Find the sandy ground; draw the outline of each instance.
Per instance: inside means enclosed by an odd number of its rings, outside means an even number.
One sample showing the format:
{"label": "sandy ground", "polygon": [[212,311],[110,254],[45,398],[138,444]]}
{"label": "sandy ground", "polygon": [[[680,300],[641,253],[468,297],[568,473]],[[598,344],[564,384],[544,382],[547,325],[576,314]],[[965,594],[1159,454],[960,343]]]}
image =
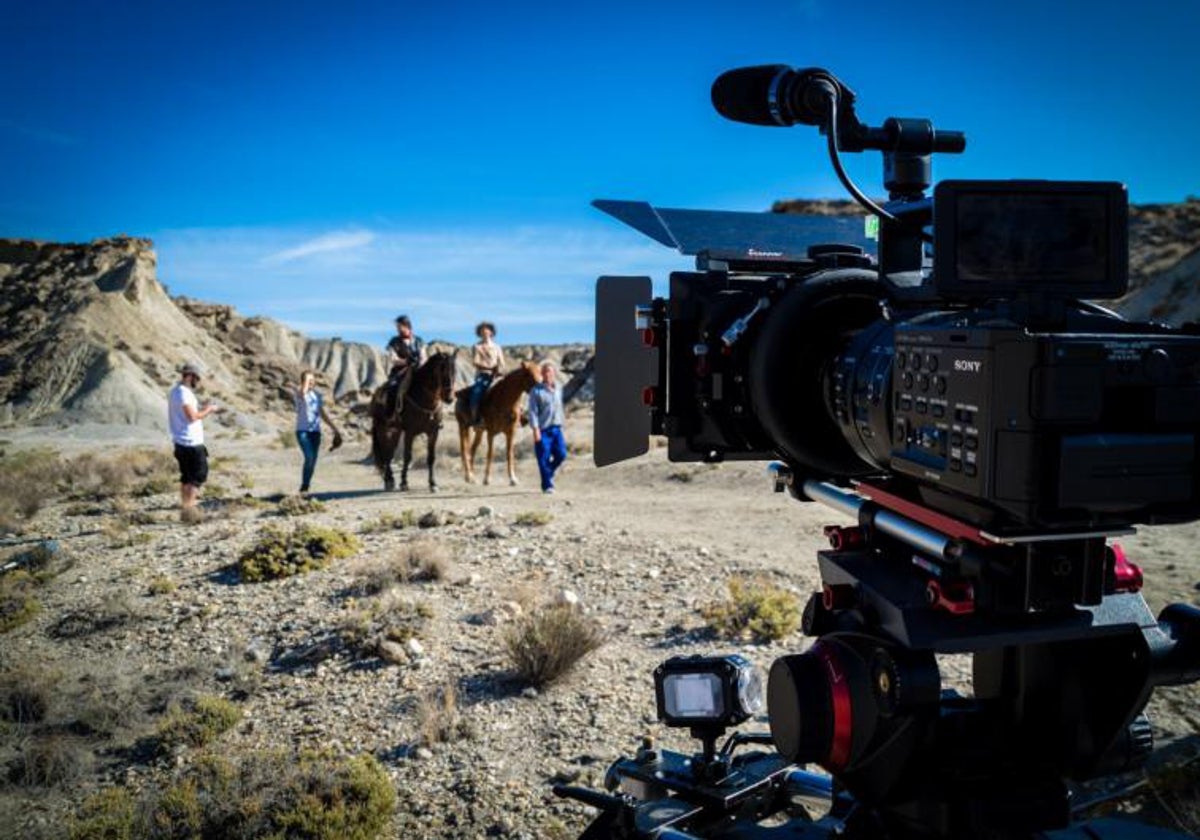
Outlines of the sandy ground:
{"label": "sandy ground", "polygon": [[[231,735],[230,745],[322,744],[379,755],[404,794],[394,836],[541,836],[577,833],[587,819],[587,810],[552,800],[545,792],[554,777],[598,783],[606,765],[650,731],[681,747],[687,740],[653,725],[652,669],[657,661],[676,653],[740,650],[765,669],[776,656],[808,646],[801,634],[767,646],[715,643],[690,632],[703,627],[697,608],[721,596],[732,574],[762,575],[804,597],[819,586],[814,553],[826,546],[821,527],[844,520],[829,510],[772,492],[764,464],[686,465],[668,463],[661,447],[639,460],[603,469],[591,466],[589,414],[573,415],[566,435],[578,449],[560,473],[556,495],[542,495],[531,457],[518,462],[519,486],[509,487],[498,463],[490,486],[464,484],[457,456],[443,452],[437,468],[442,491],[432,495],[425,487],[422,441],[408,493],[386,493],[368,464],[364,441],[352,441],[336,454],[322,453],[312,490],[328,507],[310,519],[354,531],[371,521],[406,509],[456,511],[465,522],[434,534],[455,558],[452,579],[420,590],[437,615],[423,637],[428,656],[415,667],[369,667],[339,659],[300,674],[265,669],[258,690],[245,701],[248,722]],[[351,565],[272,584],[230,586],[220,574],[268,519],[253,511],[186,529],[172,517],[173,498],[165,494],[145,502],[156,519],[145,547],[105,549],[92,521],[50,510],[39,522],[81,557],[81,564],[48,592],[46,615],[7,636],[1,662],[33,653],[49,661],[113,656],[147,673],[198,650],[234,657],[249,640],[261,639],[276,651],[297,646],[337,622]],[[532,585],[551,595],[568,588],[605,628],[609,640],[568,681],[530,699],[506,683],[497,628],[480,627],[473,618],[511,596],[514,588]],[[1169,601],[1200,600],[1200,524],[1146,529],[1123,543],[1147,574],[1146,597],[1155,613]],[[157,573],[179,580],[180,593],[148,605],[146,620],[105,637],[66,641],[47,638],[55,615]],[[296,491],[300,453],[275,441],[217,435],[209,446],[219,465],[211,480],[227,487],[247,485],[258,498]],[[422,688],[454,680],[480,734],[460,743],[438,745],[423,761],[412,758],[411,700]],[[160,441],[127,431],[76,430],[17,430],[0,435],[18,448],[52,441],[68,452]],[[1161,737],[1181,738],[1200,730],[1200,698],[1195,687],[1159,691],[1151,706]],[[406,531],[363,538],[365,558],[383,556],[417,536]],[[965,689],[970,666],[963,656],[943,660],[945,682]],[[552,520],[540,529],[512,525],[518,513],[546,511]],[[36,805],[43,821],[61,819],[62,805],[45,796]],[[76,800],[89,786],[62,795]],[[456,437],[452,422],[443,438]]]}

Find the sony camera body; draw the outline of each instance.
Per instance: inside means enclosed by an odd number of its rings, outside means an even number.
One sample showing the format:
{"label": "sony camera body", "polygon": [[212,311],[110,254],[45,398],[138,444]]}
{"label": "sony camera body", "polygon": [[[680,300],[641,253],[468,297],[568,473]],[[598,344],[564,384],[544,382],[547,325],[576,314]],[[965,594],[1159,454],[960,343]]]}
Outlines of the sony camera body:
{"label": "sony camera body", "polygon": [[[1154,618],[1140,594],[1142,572],[1111,539],[1139,524],[1200,519],[1200,328],[1129,322],[1089,300],[1118,298],[1128,287],[1128,211],[1125,187],[1113,182],[945,181],[930,196],[933,154],[963,152],[966,137],[923,120],[890,118],[877,128],[858,121],[853,91],[825,70],[765,66],[729,71],[713,85],[713,105],[728,118],[763,125],[818,125],[838,176],[870,216],[797,216],[658,208],[642,202],[596,201],[596,207],[696,261],[696,270],[671,274],[667,297],[654,297],[649,277],[600,277],[597,288],[595,462],[601,466],[646,453],[650,434],[666,435],[671,461],[771,460],[776,490],[832,507],[853,523],[825,529],[831,546],[817,556],[823,586],[806,604],[802,627],[815,644],[774,661],[765,690],[771,734],[736,733],[718,751],[716,737],[743,719],[730,699],[751,681],[739,660],[673,659],[655,674],[663,723],[690,727],[704,749],[692,758],[647,747],[611,767],[607,794],[564,786],[558,792],[601,809],[585,838],[1050,836],[1038,832],[1069,828],[1076,814],[1072,783],[1139,766],[1153,748],[1144,708],[1153,688],[1200,680],[1200,608],[1175,603]],[[870,201],[844,174],[840,154],[882,151],[887,203]],[[971,653],[973,693],[964,697],[942,686],[936,655]],[[795,797],[816,792],[831,803],[824,817],[796,806]],[[1093,823],[1085,836],[1139,836]],[[775,752],[733,753],[768,739]]]}

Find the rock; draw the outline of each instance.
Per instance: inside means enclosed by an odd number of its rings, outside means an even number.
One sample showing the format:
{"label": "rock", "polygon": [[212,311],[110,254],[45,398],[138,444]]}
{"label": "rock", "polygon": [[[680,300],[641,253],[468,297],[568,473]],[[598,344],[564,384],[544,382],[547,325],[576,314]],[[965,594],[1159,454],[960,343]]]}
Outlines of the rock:
{"label": "rock", "polygon": [[539,696],[537,689],[532,686],[528,686],[522,690],[521,695],[523,698],[534,699]]}
{"label": "rock", "polygon": [[580,602],[579,596],[573,591],[568,589],[563,589],[557,595],[555,601],[557,604],[574,608],[578,607]]}
{"label": "rock", "polygon": [[261,664],[267,662],[269,658],[269,654],[262,639],[253,639],[247,646],[243,652],[243,656],[246,661]]}
{"label": "rock", "polygon": [[488,505],[483,505],[478,508],[477,515],[481,518],[492,518],[495,514],[495,509]]}
{"label": "rock", "polygon": [[479,616],[478,623],[489,626],[497,626],[508,623],[520,617],[523,613],[523,608],[515,601],[505,601],[487,610]]}
{"label": "rock", "polygon": [[232,681],[236,676],[236,670],[231,667],[222,667],[216,671],[215,676],[218,681],[227,682]]}
{"label": "rock", "polygon": [[424,655],[425,651],[423,645],[415,638],[410,638],[405,645],[405,649],[408,655],[413,658],[418,658]]}
{"label": "rock", "polygon": [[504,530],[493,525],[489,525],[483,533],[483,536],[490,539],[500,539],[504,538],[508,535]]}
{"label": "rock", "polygon": [[431,760],[434,756],[433,752],[428,748],[423,746],[417,748],[414,752],[415,758],[422,760]]}
{"label": "rock", "polygon": [[443,511],[431,510],[422,515],[418,520],[417,524],[421,528],[430,528],[441,527],[447,524],[447,516]]}
{"label": "rock", "polygon": [[381,640],[377,646],[377,652],[380,658],[386,662],[399,665],[408,663],[409,659],[404,647],[399,643],[389,640]]}

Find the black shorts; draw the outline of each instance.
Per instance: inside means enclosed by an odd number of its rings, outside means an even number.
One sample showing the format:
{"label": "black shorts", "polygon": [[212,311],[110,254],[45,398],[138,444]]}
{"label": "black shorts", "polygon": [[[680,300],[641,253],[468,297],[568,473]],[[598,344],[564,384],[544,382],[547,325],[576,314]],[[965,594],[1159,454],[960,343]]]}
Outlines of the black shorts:
{"label": "black shorts", "polygon": [[202,445],[198,446],[186,446],[175,443],[174,454],[180,468],[180,483],[199,487],[205,483],[208,475],[208,460],[206,447]]}

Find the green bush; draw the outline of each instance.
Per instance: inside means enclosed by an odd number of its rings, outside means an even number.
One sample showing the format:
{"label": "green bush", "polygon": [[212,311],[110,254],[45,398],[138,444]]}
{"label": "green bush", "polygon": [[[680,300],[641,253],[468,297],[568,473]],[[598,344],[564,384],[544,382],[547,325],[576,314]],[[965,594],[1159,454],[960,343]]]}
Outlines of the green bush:
{"label": "green bush", "polygon": [[71,840],[132,840],[136,838],[219,838],[231,840],[302,838],[309,840],[372,840],[386,830],[396,803],[396,794],[382,766],[372,757],[337,758],[324,753],[254,752],[232,757],[210,755],[202,757],[193,767],[165,786],[152,786],[137,796],[122,787],[108,788],[89,798],[78,811],[69,834]]}
{"label": "green bush", "polygon": [[799,600],[794,594],[762,580],[749,580],[734,577],[728,582],[729,599],[706,605],[701,611],[710,628],[720,636],[732,639],[749,639],[760,642],[782,639],[796,630],[799,625],[801,615]]}
{"label": "green bush", "polygon": [[331,561],[353,555],[359,548],[359,542],[352,534],[336,529],[302,524],[289,533],[273,526],[263,529],[256,544],[242,553],[238,562],[238,570],[243,581],[256,582],[278,579],[325,568]]}
{"label": "green bush", "polygon": [[156,739],[160,752],[169,752],[181,746],[201,747],[209,744],[237,724],[241,717],[241,709],[234,703],[221,697],[203,695],[184,705],[173,705],[160,724],[156,734]]}
{"label": "green bush", "polygon": [[21,532],[26,523],[57,496],[57,489],[66,472],[65,462],[55,453],[49,450],[38,449],[0,456],[0,532]]}
{"label": "green bush", "polygon": [[553,683],[568,673],[580,659],[596,649],[603,643],[603,635],[596,623],[582,615],[576,608],[568,605],[556,605],[537,610],[517,621],[504,636],[504,644],[510,660],[519,678],[524,682],[539,688]]}

